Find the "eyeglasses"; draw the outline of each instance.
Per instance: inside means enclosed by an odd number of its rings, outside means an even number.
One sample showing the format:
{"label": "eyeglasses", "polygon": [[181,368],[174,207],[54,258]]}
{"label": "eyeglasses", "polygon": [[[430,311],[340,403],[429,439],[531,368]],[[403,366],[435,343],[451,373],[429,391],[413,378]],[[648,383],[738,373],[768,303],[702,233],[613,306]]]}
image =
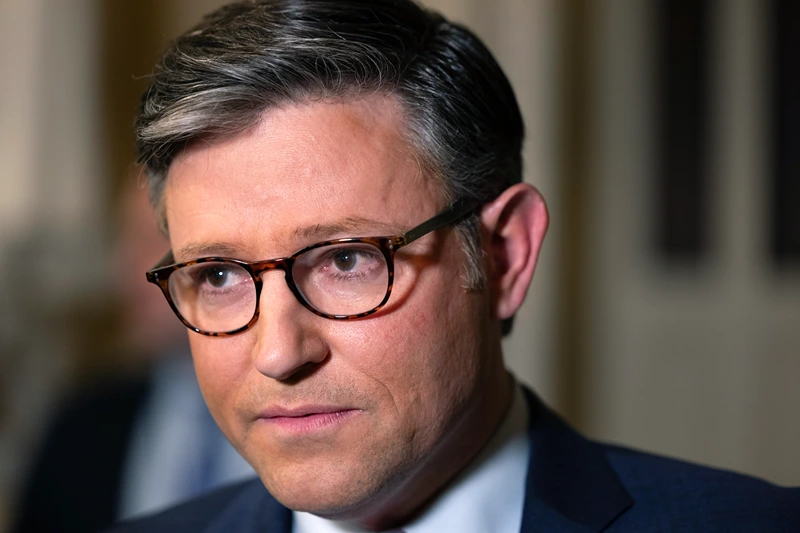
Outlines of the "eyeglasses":
{"label": "eyeglasses", "polygon": [[396,251],[434,230],[461,221],[478,206],[474,201],[459,200],[437,215],[399,236],[380,237],[344,238],[315,243],[302,249],[289,257],[252,262],[222,257],[206,257],[175,264],[171,250],[159,263],[146,273],[148,281],[159,286],[175,314],[191,330],[207,336],[229,336],[249,329],[258,319],[263,273],[273,270],[282,270],[290,290],[301,304],[315,314],[328,319],[343,320],[358,319],[375,313],[387,303],[392,292],[394,277],[394,255]]}

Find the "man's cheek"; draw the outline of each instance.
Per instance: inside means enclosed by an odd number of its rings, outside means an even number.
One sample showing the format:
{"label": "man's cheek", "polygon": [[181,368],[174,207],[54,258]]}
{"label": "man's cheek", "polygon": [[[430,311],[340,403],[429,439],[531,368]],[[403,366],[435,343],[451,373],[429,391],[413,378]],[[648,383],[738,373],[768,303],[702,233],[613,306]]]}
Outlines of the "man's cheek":
{"label": "man's cheek", "polygon": [[219,386],[226,385],[232,385],[244,376],[252,365],[250,358],[251,345],[249,335],[241,334],[228,337],[211,337],[190,333],[190,342],[195,368],[199,379],[204,380],[210,386],[215,384]]}
{"label": "man's cheek", "polygon": [[248,366],[249,357],[242,356],[241,348],[241,340],[234,338],[218,338],[206,337],[192,334],[200,338],[192,339],[191,346],[196,374],[201,391],[212,415],[225,434],[230,438],[235,430],[235,422],[234,418],[236,401],[241,395],[243,391],[243,384],[250,370]]}

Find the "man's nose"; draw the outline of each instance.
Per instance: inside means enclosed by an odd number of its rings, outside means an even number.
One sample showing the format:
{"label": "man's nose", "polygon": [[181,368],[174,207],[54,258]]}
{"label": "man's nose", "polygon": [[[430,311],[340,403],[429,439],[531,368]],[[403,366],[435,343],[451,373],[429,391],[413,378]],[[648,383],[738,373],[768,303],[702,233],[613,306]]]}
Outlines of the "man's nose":
{"label": "man's nose", "polygon": [[252,359],[257,369],[264,375],[277,380],[287,380],[299,370],[309,364],[319,364],[328,356],[328,348],[314,322],[322,320],[305,308],[296,298],[289,288],[281,271],[273,271],[262,275],[262,290],[259,303],[259,317],[254,327],[256,331],[256,342],[252,351]]}

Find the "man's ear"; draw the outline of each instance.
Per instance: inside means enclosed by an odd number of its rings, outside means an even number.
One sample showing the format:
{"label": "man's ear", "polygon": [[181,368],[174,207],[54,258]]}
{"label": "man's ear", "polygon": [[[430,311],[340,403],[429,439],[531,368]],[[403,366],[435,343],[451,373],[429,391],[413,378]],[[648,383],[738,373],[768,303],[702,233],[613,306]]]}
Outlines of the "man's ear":
{"label": "man's ear", "polygon": [[548,225],[549,218],[547,208],[543,198],[536,188],[526,183],[520,183],[509,188],[481,210],[481,221],[487,245],[485,249],[489,253],[488,282],[492,291],[492,299],[497,319],[503,320],[512,317],[522,305],[533,276],[539,253]]}

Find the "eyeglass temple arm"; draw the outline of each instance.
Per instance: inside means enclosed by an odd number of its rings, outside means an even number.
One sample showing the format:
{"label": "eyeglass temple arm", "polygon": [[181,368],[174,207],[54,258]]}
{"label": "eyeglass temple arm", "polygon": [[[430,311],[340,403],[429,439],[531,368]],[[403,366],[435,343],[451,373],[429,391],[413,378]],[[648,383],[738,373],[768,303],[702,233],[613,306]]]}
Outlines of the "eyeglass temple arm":
{"label": "eyeglass temple arm", "polygon": [[469,215],[479,204],[473,200],[462,198],[453,203],[449,208],[427,221],[413,228],[404,234],[405,240],[405,244],[409,244],[424,235],[449,224],[454,224]]}

